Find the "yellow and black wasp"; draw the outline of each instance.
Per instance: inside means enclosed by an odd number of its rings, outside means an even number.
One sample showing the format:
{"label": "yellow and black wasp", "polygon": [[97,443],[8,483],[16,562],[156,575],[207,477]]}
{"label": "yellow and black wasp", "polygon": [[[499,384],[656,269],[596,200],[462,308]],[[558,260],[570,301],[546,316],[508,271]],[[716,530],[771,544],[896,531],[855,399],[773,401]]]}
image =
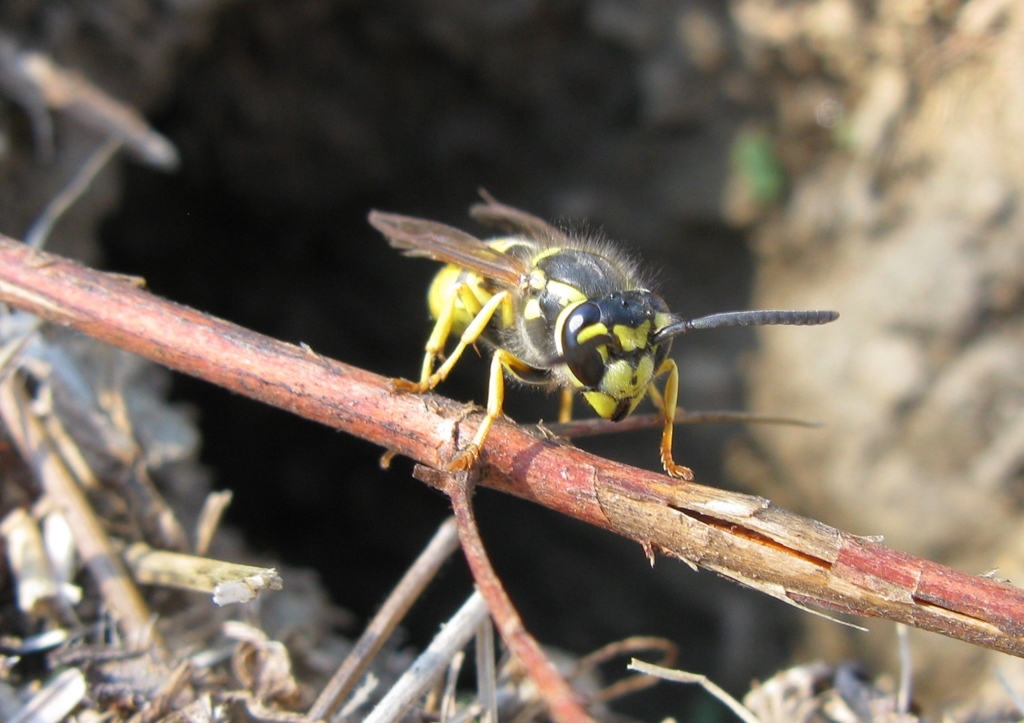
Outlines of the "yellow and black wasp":
{"label": "yellow and black wasp", "polygon": [[[521,382],[562,389],[561,422],[570,419],[573,394],[579,391],[600,417],[615,421],[625,419],[648,394],[663,413],[661,460],[668,474],[690,481],[691,470],[672,461],[673,425],[677,407],[678,367],[668,355],[673,338],[692,330],[754,325],[815,325],[831,322],[839,316],[833,311],[746,311],[721,313],[688,320],[672,315],[665,302],[644,283],[634,263],[608,242],[574,237],[534,216],[501,203],[482,192],[484,202],[473,205],[469,214],[480,222],[510,234],[485,242],[446,224],[390,213],[371,211],[368,222],[408,256],[429,258],[446,264],[432,282],[427,299],[435,325],[427,342],[419,382],[396,381],[397,388],[417,392],[431,390],[446,378],[468,346],[481,342],[492,351],[487,412],[473,439],[452,461],[450,469],[467,469],[475,463],[494,420],[503,414],[505,372]],[[459,334],[457,346],[445,357],[445,345],[452,334]],[[660,394],[653,382],[662,375],[667,379]]]}

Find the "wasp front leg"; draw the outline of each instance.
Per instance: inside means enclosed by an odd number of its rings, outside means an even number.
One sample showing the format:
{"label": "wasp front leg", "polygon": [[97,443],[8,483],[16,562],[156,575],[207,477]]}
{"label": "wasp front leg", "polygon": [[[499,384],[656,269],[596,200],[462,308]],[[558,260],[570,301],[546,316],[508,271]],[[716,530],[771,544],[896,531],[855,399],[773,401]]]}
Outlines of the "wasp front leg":
{"label": "wasp front leg", "polygon": [[678,367],[672,359],[666,359],[661,366],[656,375],[668,374],[663,393],[659,395],[653,386],[649,390],[653,400],[661,409],[664,420],[664,424],[660,450],[661,460],[666,471],[671,476],[688,481],[692,481],[694,477],[692,470],[685,466],[676,464],[672,456],[674,420],[676,415],[679,378]]}
{"label": "wasp front leg", "polygon": [[461,450],[448,466],[448,471],[465,470],[470,469],[478,460],[480,452],[494,421],[503,414],[504,390],[504,373],[506,369],[513,371],[525,367],[522,361],[506,350],[498,349],[493,352],[490,370],[487,412],[476,432],[471,443]]}

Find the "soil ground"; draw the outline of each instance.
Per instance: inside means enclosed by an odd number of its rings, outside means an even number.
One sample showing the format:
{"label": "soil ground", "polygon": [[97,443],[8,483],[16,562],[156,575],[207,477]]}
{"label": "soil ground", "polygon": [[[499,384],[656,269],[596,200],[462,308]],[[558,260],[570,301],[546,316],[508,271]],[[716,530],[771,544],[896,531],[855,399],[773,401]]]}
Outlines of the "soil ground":
{"label": "soil ground", "polygon": [[[18,238],[102,140],[105,128],[69,107],[54,107],[16,77],[11,53],[37,51],[143,113],[180,150],[180,167],[168,174],[129,158],[110,167],[55,228],[49,249],[143,278],[155,292],[338,359],[393,376],[414,375],[429,326],[422,300],[433,266],[397,256],[364,221],[370,207],[436,219],[479,233],[464,214],[481,186],[508,203],[550,219],[584,219],[641,257],[673,311],[688,316],[742,308],[835,308],[843,317],[826,328],[712,332],[677,341],[682,404],[699,410],[741,407],[824,422],[823,429],[702,427],[683,431],[675,452],[706,483],[740,487],[826,523],[965,570],[1024,581],[1024,327],[1021,322],[1024,281],[1024,12],[1011,0],[734,0],[730,2],[412,2],[216,0],[140,4],[129,0],[22,1],[0,4],[0,231]],[[892,626],[873,623],[870,634],[848,632],[679,565],[661,562],[651,572],[640,549],[519,502],[482,493],[478,513],[499,569],[538,638],[579,654],[626,635],[662,634],[686,649],[682,665],[739,692],[791,661],[860,659],[874,675],[898,672]],[[408,464],[380,472],[378,450],[189,380],[175,380],[173,395],[196,409],[204,466],[155,477],[195,503],[212,486],[235,491],[231,520],[247,537],[247,549],[314,571],[333,602],[362,618],[373,611],[446,512],[446,501],[410,479]],[[1024,690],[1024,666],[929,634],[912,637],[917,695],[930,711],[975,705],[994,688],[994,668]],[[465,573],[452,569],[443,590],[418,607],[409,623],[412,642],[422,644],[467,588]],[[607,457],[655,468],[657,435],[651,431],[593,443]],[[441,391],[458,399],[483,401],[485,364],[468,363]],[[507,411],[520,422],[553,417],[556,400],[513,390]]]}

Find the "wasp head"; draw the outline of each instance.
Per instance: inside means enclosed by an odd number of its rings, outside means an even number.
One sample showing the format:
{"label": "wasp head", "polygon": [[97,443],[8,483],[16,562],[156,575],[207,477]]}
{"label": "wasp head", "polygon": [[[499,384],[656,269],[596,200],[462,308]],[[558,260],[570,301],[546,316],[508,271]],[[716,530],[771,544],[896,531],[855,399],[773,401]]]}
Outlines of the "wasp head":
{"label": "wasp head", "polygon": [[644,397],[668,352],[671,340],[655,343],[655,333],[670,323],[672,318],[664,301],[653,293],[643,290],[631,290],[612,293],[568,306],[561,315],[555,332],[560,360],[566,365],[575,386],[581,389],[584,397],[601,417],[617,422],[629,415]]}

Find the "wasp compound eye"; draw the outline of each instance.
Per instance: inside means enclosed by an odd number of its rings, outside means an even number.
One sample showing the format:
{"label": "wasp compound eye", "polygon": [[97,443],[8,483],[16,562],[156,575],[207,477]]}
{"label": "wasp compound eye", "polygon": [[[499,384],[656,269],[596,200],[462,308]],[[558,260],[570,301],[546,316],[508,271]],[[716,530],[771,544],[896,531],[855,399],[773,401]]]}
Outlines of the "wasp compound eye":
{"label": "wasp compound eye", "polygon": [[597,303],[589,301],[580,304],[570,312],[563,326],[561,342],[562,358],[570,371],[583,386],[594,387],[600,383],[605,371],[605,361],[598,350],[599,346],[609,343],[611,338],[606,329],[600,322],[601,312]]}

